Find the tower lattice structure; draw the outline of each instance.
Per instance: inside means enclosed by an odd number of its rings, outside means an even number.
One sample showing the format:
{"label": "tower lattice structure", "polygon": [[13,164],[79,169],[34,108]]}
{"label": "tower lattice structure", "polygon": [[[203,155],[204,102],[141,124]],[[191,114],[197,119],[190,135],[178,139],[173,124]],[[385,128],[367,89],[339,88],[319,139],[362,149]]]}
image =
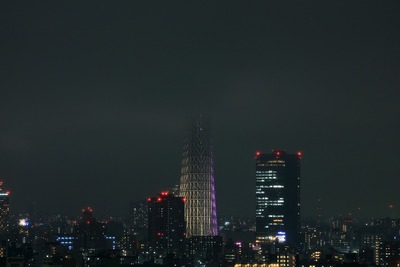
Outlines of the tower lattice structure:
{"label": "tower lattice structure", "polygon": [[186,237],[199,236],[216,236],[218,233],[217,227],[216,206],[214,179],[214,164],[212,144],[209,128],[203,117],[199,116],[195,121],[185,139],[183,151],[183,155],[180,184],[180,196],[186,199],[185,207]]}

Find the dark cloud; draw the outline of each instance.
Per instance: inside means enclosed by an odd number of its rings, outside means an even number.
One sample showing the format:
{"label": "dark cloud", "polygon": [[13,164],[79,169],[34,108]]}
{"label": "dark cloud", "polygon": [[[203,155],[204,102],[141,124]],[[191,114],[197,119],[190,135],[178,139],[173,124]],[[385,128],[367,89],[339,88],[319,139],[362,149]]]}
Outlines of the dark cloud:
{"label": "dark cloud", "polygon": [[81,207],[91,203],[100,214],[127,214],[129,201],[139,200],[179,182],[183,138],[188,120],[198,108],[212,118],[216,163],[217,199],[219,214],[254,216],[254,151],[281,148],[291,151],[303,150],[302,197],[304,216],[315,216],[316,200],[321,197],[325,214],[339,214],[361,208],[362,215],[385,216],[388,202],[396,203],[397,169],[399,144],[398,105],[400,78],[398,21],[399,5],[395,2],[378,3],[373,1],[328,3],[319,1],[274,3],[270,2],[166,3],[113,3],[97,1],[81,3],[32,2],[3,4],[0,15],[0,176],[13,193],[13,211],[23,211],[33,200],[42,212],[62,212],[76,215]]}

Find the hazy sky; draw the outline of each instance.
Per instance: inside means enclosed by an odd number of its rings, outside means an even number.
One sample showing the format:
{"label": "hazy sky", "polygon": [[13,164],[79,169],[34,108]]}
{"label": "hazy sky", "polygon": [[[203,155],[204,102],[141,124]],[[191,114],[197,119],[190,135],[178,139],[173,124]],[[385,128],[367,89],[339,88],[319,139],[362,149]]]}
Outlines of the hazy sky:
{"label": "hazy sky", "polygon": [[[198,108],[211,117],[213,128],[218,215],[233,215],[254,216],[255,196],[255,151],[267,152],[274,148],[303,152],[302,173],[302,213],[304,217],[315,216],[317,199],[321,198],[325,216],[357,211],[364,216],[400,215],[399,187],[400,143],[399,139],[400,91],[400,1],[227,1],[215,3],[211,1],[66,1],[12,1],[0,5],[0,176],[6,188],[12,191],[12,211],[19,213],[35,202],[39,212],[77,215],[83,206],[92,205],[97,215],[127,215],[130,201],[141,200],[179,182],[183,140],[188,119]],[[391,213],[387,207],[392,202],[396,209]]]}

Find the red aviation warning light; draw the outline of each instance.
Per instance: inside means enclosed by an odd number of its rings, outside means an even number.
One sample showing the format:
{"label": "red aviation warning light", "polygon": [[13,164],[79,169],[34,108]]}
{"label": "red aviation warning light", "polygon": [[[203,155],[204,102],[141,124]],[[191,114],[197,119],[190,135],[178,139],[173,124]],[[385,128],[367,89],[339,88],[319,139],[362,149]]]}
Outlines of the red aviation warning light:
{"label": "red aviation warning light", "polygon": [[302,152],[299,151],[298,153],[297,151],[297,155],[300,159],[302,155]]}
{"label": "red aviation warning light", "polygon": [[85,209],[86,208],[82,209],[83,214],[84,213],[92,213],[93,211],[94,210],[90,207],[88,207]]}
{"label": "red aviation warning light", "polygon": [[161,232],[159,232],[158,231],[157,236],[160,236],[158,237],[165,235]]}
{"label": "red aviation warning light", "polygon": [[261,153],[258,151],[256,152],[256,156],[260,156]]}
{"label": "red aviation warning light", "polygon": [[183,202],[186,202],[186,198],[184,196],[182,199]]}
{"label": "red aviation warning light", "polygon": [[150,202],[151,202],[151,198],[148,198],[147,201]]}

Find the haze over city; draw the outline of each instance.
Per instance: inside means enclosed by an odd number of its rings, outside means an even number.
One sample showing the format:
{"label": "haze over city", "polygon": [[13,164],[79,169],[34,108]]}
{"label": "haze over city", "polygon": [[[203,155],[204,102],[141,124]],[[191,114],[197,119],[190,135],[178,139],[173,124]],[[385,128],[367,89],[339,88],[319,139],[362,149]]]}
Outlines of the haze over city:
{"label": "haze over city", "polygon": [[324,215],[354,214],[365,217],[399,216],[398,180],[398,163],[400,159],[399,123],[400,54],[399,19],[400,3],[394,2],[360,1],[334,2],[308,1],[304,3],[241,2],[211,3],[126,2],[116,3],[98,1],[74,3],[45,2],[3,3],[0,9],[0,178],[11,192],[11,212],[22,212],[35,202],[39,213],[77,215],[84,206],[91,205],[98,215],[127,215],[130,201],[143,200],[180,182],[183,141],[191,117],[199,110],[211,119],[214,149],[217,216],[235,216],[255,217],[255,151],[270,152],[273,148],[302,153],[301,174],[301,211],[304,218],[317,216],[317,199],[321,200]]}

